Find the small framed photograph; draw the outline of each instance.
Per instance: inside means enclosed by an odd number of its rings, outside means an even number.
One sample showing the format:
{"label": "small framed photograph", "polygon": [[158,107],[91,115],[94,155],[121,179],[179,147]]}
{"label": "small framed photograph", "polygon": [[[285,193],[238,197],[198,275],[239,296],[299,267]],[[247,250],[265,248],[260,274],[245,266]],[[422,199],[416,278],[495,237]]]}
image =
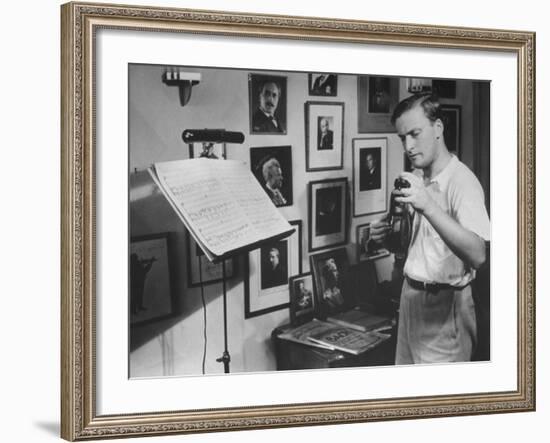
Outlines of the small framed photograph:
{"label": "small framed photograph", "polygon": [[286,84],[287,78],[283,76],[279,76],[259,74],[249,74],[249,98],[250,134],[277,134],[281,135],[286,134],[287,107],[286,92],[287,91]]}
{"label": "small framed photograph", "polygon": [[415,94],[422,93],[432,92],[432,79],[426,78],[407,78],[407,92],[411,94]]}
{"label": "small framed photograph", "polygon": [[358,133],[391,133],[396,131],[390,121],[391,115],[399,100],[399,78],[395,77],[379,76],[358,76]]}
{"label": "small framed photograph", "polygon": [[377,259],[387,256],[391,253],[381,245],[377,243],[370,238],[370,227],[371,223],[367,223],[356,226],[357,257],[357,262]]}
{"label": "small framed photograph", "polygon": [[305,106],[306,164],[306,171],[338,170],[343,168],[344,107],[344,103],[332,102],[306,102]]}
{"label": "small framed photograph", "polygon": [[290,277],[289,282],[290,306],[289,305],[290,315],[290,319],[291,325],[299,325],[313,319],[317,305],[311,272]]}
{"label": "small framed photograph", "polygon": [[[222,263],[213,263],[209,260],[190,234],[187,231],[187,279],[189,288],[221,282],[223,279],[223,267]],[[225,275],[226,279],[234,277],[234,259],[229,259],[225,261]]]}
{"label": "small framed photograph", "polygon": [[456,99],[456,80],[437,79],[433,79],[432,82],[432,92],[437,95],[441,100],[441,98],[448,99]]}
{"label": "small framed photograph", "polygon": [[202,143],[193,143],[189,144],[189,158],[201,158],[222,159],[226,159],[226,145],[222,143],[204,142]]}
{"label": "small framed photograph", "polygon": [[329,96],[333,97],[337,95],[337,74],[321,73],[309,73],[308,76],[308,85],[309,95],[314,96]]}
{"label": "small framed photograph", "polygon": [[139,326],[169,318],[178,314],[178,307],[174,279],[175,275],[172,237],[169,232],[131,238],[129,268],[130,268],[129,313],[131,327]]}
{"label": "small framed photograph", "polygon": [[383,137],[376,138],[357,138],[352,140],[353,158],[353,216],[356,217],[364,215],[386,211],[387,207],[387,138]]}
{"label": "small framed photograph", "polygon": [[350,297],[346,292],[347,290],[346,279],[348,278],[349,264],[347,253],[345,247],[310,255],[310,266],[313,274],[315,290],[319,304],[319,309],[320,317],[323,318],[342,311],[349,308],[347,301]]}
{"label": "small framed photograph", "polygon": [[250,150],[250,163],[252,172],[265,191],[277,207],[290,206],[293,204],[293,198],[292,155],[291,146],[276,146],[272,147],[252,147]]}
{"label": "small framed photograph", "polygon": [[285,239],[268,243],[248,254],[248,260],[245,260],[244,279],[245,311],[245,318],[251,318],[289,307],[289,277],[302,273],[302,223],[300,219],[288,222],[296,228],[295,232]]}
{"label": "small framed photograph", "polygon": [[309,250],[310,252],[334,246],[344,245],[347,241],[348,191],[348,185],[347,178],[336,178],[309,182],[308,187],[308,209],[309,221],[308,225],[309,237]]}
{"label": "small framed photograph", "polygon": [[461,156],[461,105],[450,105],[446,104],[441,106],[440,110],[444,128],[444,135],[445,143],[449,151],[455,154],[460,160]]}

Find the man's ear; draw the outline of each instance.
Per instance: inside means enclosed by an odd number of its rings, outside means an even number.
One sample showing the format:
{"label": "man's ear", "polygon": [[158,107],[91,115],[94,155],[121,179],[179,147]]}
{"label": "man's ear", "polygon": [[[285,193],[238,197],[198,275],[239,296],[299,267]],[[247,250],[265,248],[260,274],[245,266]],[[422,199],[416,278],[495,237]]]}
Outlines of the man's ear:
{"label": "man's ear", "polygon": [[442,120],[440,119],[436,119],[434,123],[434,125],[436,132],[436,136],[439,140],[439,138],[443,138],[444,128],[444,124]]}

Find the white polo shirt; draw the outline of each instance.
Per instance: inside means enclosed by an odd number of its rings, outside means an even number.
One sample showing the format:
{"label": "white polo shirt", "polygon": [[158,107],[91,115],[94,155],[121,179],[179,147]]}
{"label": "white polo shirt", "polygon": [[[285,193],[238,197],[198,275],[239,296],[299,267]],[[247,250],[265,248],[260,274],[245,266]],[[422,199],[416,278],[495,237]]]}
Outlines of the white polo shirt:
{"label": "white polo shirt", "polygon": [[[484,240],[490,241],[490,221],[485,207],[483,190],[477,178],[468,167],[461,162],[453,155],[446,167],[425,186],[431,196],[441,208],[464,228],[475,233]],[[452,252],[429,222],[423,215],[415,213],[410,246],[404,269],[405,275],[416,280],[429,283],[445,283],[455,286],[464,286],[475,278],[475,270],[470,268]]]}

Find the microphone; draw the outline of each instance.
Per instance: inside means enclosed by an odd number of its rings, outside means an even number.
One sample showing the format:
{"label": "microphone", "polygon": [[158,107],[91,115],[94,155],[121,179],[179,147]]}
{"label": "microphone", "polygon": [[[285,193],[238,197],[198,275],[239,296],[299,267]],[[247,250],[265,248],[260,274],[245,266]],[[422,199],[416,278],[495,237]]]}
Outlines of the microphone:
{"label": "microphone", "polygon": [[245,137],[242,132],[227,131],[223,129],[187,129],[183,131],[182,136],[184,143],[204,142],[221,143],[243,144]]}

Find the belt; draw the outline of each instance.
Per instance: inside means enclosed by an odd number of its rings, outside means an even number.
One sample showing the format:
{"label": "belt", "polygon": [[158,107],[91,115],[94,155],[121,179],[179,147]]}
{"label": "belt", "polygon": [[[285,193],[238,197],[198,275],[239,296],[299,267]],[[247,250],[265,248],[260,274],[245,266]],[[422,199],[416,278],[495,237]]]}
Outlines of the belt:
{"label": "belt", "polygon": [[410,286],[414,289],[420,290],[424,290],[428,292],[437,292],[441,290],[445,290],[449,289],[456,290],[460,290],[464,288],[469,285],[469,283],[465,285],[461,286],[455,286],[445,283],[429,283],[415,280],[407,276],[406,279]]}

